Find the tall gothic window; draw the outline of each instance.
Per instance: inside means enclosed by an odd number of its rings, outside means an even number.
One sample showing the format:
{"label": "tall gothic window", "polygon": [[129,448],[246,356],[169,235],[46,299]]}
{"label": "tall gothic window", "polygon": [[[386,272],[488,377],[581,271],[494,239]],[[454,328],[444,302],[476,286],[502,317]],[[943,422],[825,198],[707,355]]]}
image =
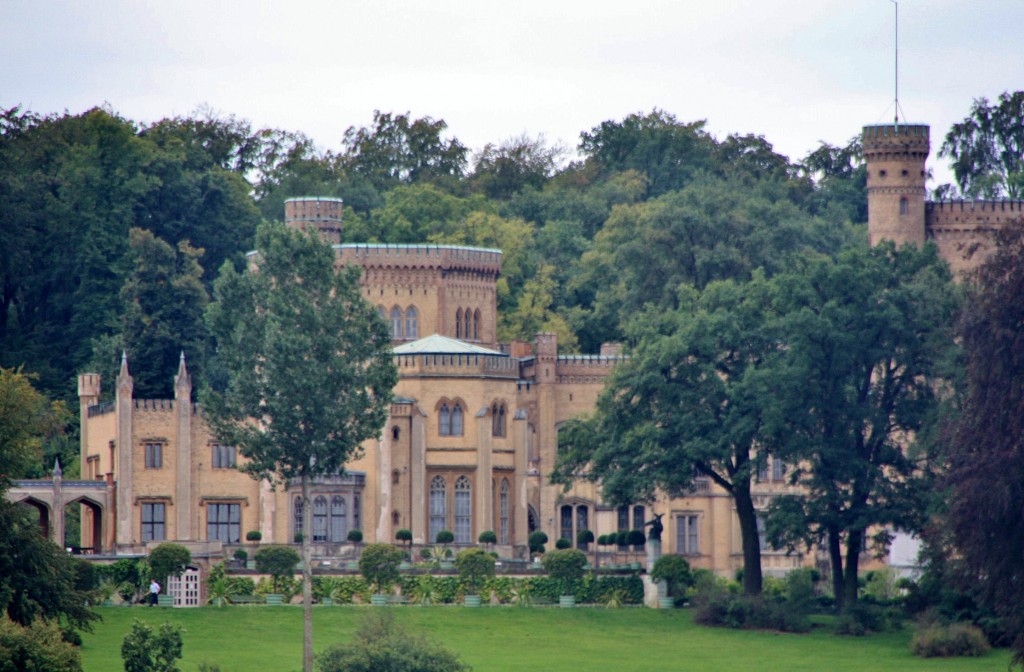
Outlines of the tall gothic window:
{"label": "tall gothic window", "polygon": [[331,499],[330,522],[330,541],[337,543],[345,541],[347,533],[346,524],[346,502],[344,497],[337,495]]}
{"label": "tall gothic window", "polygon": [[353,495],[352,529],[362,529],[361,522],[361,501],[359,495]]}
{"label": "tall gothic window", "polygon": [[435,540],[438,532],[445,529],[446,513],[446,484],[444,478],[440,476],[436,476],[431,482],[429,496],[429,538],[432,543]]}
{"label": "tall gothic window", "polygon": [[410,339],[414,339],[418,338],[418,314],[416,308],[411,306],[407,309],[405,320],[405,338]]}
{"label": "tall gothic window", "polygon": [[[589,529],[589,508],[585,505],[579,505],[576,509],[576,535],[578,536],[581,531]],[[588,550],[588,542],[578,543],[580,550]]]}
{"label": "tall gothic window", "polygon": [[391,323],[392,339],[403,339],[403,320],[401,311],[397,306],[392,308],[391,313]]}
{"label": "tall gothic window", "polygon": [[567,540],[571,543],[573,542],[573,507],[570,505],[564,505],[561,507],[560,524],[560,537]]}
{"label": "tall gothic window", "polygon": [[313,514],[313,532],[312,541],[317,542],[323,542],[327,541],[328,513],[327,499],[323,496],[318,496],[314,499]]}
{"label": "tall gothic window", "polygon": [[475,310],[473,317],[473,340],[480,340],[479,334],[480,318],[480,310]]}
{"label": "tall gothic window", "polygon": [[295,534],[301,534],[304,528],[303,521],[303,500],[301,496],[295,498],[294,503],[294,516],[293,525]]}
{"label": "tall gothic window", "polygon": [[471,330],[472,312],[468,307],[464,313],[464,325],[463,330],[465,340],[470,340],[472,332]]}
{"label": "tall gothic window", "polygon": [[500,404],[496,403],[492,405],[492,436],[502,437],[506,436],[506,417],[507,409],[504,403]]}
{"label": "tall gothic window", "polygon": [[500,486],[499,505],[499,543],[504,544],[508,544],[509,532],[509,483],[507,479],[503,479]]}
{"label": "tall gothic window", "polygon": [[455,336],[458,340],[462,338],[462,324],[463,316],[462,310],[463,309],[459,308],[456,313],[455,322]]}
{"label": "tall gothic window", "polygon": [[450,427],[452,436],[463,436],[463,411],[461,405],[456,402],[453,407],[451,413],[451,420]]}
{"label": "tall gothic window", "polygon": [[451,412],[447,404],[448,403],[443,403],[440,408],[439,413],[439,436],[448,436],[452,434],[451,427]]}
{"label": "tall gothic window", "polygon": [[469,479],[461,475],[456,481],[454,497],[455,511],[455,524],[454,534],[456,543],[465,544],[471,543],[471,485]]}

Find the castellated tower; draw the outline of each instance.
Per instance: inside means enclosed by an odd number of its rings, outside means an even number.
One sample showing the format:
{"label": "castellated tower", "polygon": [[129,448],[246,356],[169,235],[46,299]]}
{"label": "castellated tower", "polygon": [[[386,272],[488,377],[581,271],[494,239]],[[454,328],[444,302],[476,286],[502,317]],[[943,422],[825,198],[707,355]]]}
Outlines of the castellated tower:
{"label": "castellated tower", "polygon": [[929,153],[929,126],[917,124],[866,125],[863,129],[862,145],[867,171],[869,244],[874,245],[884,239],[893,240],[897,245],[912,244],[923,247],[925,240],[925,162]]}
{"label": "castellated tower", "polygon": [[285,221],[288,226],[294,228],[307,229],[312,228],[318,230],[325,241],[331,244],[339,244],[341,239],[343,212],[343,202],[341,198],[321,197],[297,197],[285,200]]}

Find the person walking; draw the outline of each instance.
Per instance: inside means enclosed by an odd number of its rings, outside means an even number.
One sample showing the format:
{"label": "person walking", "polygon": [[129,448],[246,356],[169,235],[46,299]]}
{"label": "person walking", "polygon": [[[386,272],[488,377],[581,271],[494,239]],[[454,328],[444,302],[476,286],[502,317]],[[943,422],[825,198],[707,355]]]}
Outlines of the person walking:
{"label": "person walking", "polygon": [[150,595],[150,607],[155,606],[158,602],[158,596],[160,592],[161,588],[160,584],[154,579],[152,579],[149,589]]}

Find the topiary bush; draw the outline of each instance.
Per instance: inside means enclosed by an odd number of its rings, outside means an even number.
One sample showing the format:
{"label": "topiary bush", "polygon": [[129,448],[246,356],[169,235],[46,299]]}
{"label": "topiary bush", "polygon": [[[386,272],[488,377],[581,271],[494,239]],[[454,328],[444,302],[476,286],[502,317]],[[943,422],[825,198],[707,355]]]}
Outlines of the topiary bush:
{"label": "topiary bush", "polygon": [[495,573],[495,559],[482,548],[470,548],[462,551],[456,556],[455,565],[460,578],[467,586],[470,595],[480,595],[479,589],[483,586],[487,579],[494,577]]}
{"label": "topiary bush", "polygon": [[413,540],[413,535],[411,530],[405,529],[400,529],[396,531],[395,537],[398,542],[404,542],[410,546]]}
{"label": "topiary bush", "polygon": [[582,578],[584,573],[584,568],[587,562],[586,555],[577,549],[561,549],[545,555],[542,561],[545,570],[550,578],[557,582],[562,590],[561,595],[573,595],[575,586]]}
{"label": "topiary bush", "polygon": [[246,534],[246,540],[252,542],[259,542],[262,538],[262,533],[258,530],[249,530]]}
{"label": "topiary bush", "polygon": [[358,544],[362,542],[364,537],[362,531],[357,529],[354,529],[349,531],[346,538],[350,543]]}
{"label": "topiary bush", "polygon": [[167,577],[178,577],[187,569],[191,561],[191,553],[186,547],[172,543],[161,543],[153,549],[148,559],[152,577],[160,581],[165,581]]}
{"label": "topiary bush", "polygon": [[404,552],[389,544],[376,543],[367,545],[361,555],[359,562],[360,572],[377,595],[384,593],[400,579],[400,573],[398,567],[405,558]]}
{"label": "topiary bush", "polygon": [[572,545],[569,539],[564,538],[560,538],[556,540],[556,549],[560,550],[569,549]]}
{"label": "topiary bush", "polygon": [[536,554],[544,554],[544,546],[548,541],[548,536],[542,530],[537,530],[529,534],[528,541],[530,552]]}
{"label": "topiary bush", "polygon": [[489,545],[496,544],[498,540],[497,536],[495,532],[491,530],[481,532],[478,538],[478,543]]}
{"label": "topiary bush", "polygon": [[682,556],[670,554],[661,556],[654,564],[651,575],[653,581],[665,581],[667,585],[667,596],[677,598],[683,597],[687,589],[693,585],[694,581],[689,564]]}
{"label": "topiary bush", "polygon": [[272,576],[273,590],[277,593],[284,579],[290,579],[294,576],[295,566],[300,560],[299,553],[290,546],[280,545],[271,545],[260,548],[254,555],[257,571]]}
{"label": "topiary bush", "polygon": [[933,623],[916,630],[909,647],[913,655],[924,657],[977,657],[985,655],[990,649],[986,636],[979,628],[971,624],[963,623],[944,624]]}

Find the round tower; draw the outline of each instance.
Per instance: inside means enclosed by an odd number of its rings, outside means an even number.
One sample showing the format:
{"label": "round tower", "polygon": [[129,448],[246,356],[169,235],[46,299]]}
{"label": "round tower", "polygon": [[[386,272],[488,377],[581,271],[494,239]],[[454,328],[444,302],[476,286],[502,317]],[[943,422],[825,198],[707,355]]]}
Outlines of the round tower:
{"label": "round tower", "polygon": [[874,245],[884,239],[893,240],[897,245],[912,244],[922,246],[925,240],[925,163],[930,150],[928,126],[919,124],[883,124],[863,127],[862,148],[867,170],[869,244]]}
{"label": "round tower", "polygon": [[298,197],[285,200],[285,223],[290,227],[304,229],[315,228],[326,242],[333,244],[337,244],[341,242],[343,211],[343,202],[341,198],[323,197]]}

